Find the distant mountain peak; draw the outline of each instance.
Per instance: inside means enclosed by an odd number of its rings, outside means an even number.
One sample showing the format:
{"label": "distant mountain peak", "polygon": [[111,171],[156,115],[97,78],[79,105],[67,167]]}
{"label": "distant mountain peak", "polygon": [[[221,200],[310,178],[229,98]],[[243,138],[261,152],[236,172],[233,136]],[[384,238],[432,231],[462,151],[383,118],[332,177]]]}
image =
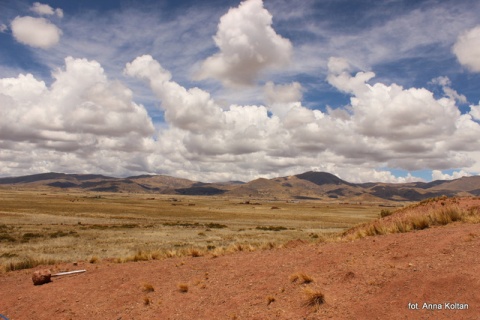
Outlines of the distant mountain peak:
{"label": "distant mountain peak", "polygon": [[332,174],[331,173],[323,172],[308,171],[308,172],[303,173],[301,174],[295,175],[297,178],[309,181],[318,185],[325,185],[329,184],[338,185],[343,185],[356,186],[353,184],[343,180]]}

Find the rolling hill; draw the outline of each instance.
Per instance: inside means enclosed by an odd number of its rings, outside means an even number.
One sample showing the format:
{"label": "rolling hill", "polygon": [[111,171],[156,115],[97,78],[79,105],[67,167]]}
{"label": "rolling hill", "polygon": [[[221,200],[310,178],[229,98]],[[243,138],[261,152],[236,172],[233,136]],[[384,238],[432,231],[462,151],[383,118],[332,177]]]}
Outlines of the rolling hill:
{"label": "rolling hill", "polygon": [[49,188],[71,190],[81,190],[95,192],[111,192],[150,193],[180,195],[224,196],[277,199],[305,199],[340,200],[345,201],[352,200],[371,200],[416,201],[444,195],[451,196],[480,196],[480,176],[464,177],[453,180],[439,180],[426,183],[421,182],[398,184],[373,182],[357,184],[345,181],[330,173],[311,171],[296,175],[270,179],[260,178],[246,183],[240,182],[206,183],[163,175],[146,175],[118,178],[94,174],[81,174],[47,173],[25,176],[0,178],[0,186],[22,188]]}

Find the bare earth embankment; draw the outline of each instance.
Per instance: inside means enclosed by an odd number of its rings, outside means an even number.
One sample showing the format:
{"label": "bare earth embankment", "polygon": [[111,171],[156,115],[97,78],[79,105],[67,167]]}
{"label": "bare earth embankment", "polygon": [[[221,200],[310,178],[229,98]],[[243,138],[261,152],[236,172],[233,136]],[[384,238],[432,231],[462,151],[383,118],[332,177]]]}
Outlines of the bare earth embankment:
{"label": "bare earth embankment", "polygon": [[[467,215],[445,225],[435,222],[430,226],[411,224],[419,229],[408,232],[373,236],[368,236],[358,229],[333,242],[311,243],[292,241],[283,248],[251,252],[238,252],[221,256],[180,257],[161,260],[119,264],[106,261],[94,264],[79,262],[77,267],[70,264],[51,266],[52,272],[85,268],[87,272],[79,275],[54,278],[52,283],[34,287],[31,280],[32,269],[9,272],[0,275],[0,313],[11,319],[326,319],[478,319],[480,308],[480,230],[478,222],[479,199],[462,199],[453,201],[427,203],[383,218],[386,222],[410,216],[422,216],[440,208],[453,206]],[[324,303],[310,304],[308,293],[323,293]],[[431,305],[424,309],[424,302]],[[370,230],[368,224],[362,229]]]}

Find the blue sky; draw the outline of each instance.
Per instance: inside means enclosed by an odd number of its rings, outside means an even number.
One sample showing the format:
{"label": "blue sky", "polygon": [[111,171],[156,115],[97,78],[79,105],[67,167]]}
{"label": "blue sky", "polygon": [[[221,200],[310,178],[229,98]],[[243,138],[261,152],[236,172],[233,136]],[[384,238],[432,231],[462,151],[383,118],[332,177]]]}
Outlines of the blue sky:
{"label": "blue sky", "polygon": [[143,174],[164,174],[204,181],[242,180],[296,174],[310,170],[327,171],[353,182],[377,181],[394,182],[456,178],[480,173],[480,86],[480,3],[476,1],[294,1],[278,0],[216,1],[2,1],[0,14],[0,176],[22,175],[50,171],[80,173],[93,172],[116,176]]}

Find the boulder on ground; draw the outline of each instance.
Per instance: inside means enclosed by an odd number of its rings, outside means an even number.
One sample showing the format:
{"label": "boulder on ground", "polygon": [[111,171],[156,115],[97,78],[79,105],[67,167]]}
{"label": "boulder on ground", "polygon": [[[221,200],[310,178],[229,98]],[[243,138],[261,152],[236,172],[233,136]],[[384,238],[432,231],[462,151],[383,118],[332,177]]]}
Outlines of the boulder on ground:
{"label": "boulder on ground", "polygon": [[51,282],[51,274],[50,270],[45,269],[43,270],[39,270],[34,272],[32,276],[32,280],[35,286],[36,285],[42,285],[46,283]]}

